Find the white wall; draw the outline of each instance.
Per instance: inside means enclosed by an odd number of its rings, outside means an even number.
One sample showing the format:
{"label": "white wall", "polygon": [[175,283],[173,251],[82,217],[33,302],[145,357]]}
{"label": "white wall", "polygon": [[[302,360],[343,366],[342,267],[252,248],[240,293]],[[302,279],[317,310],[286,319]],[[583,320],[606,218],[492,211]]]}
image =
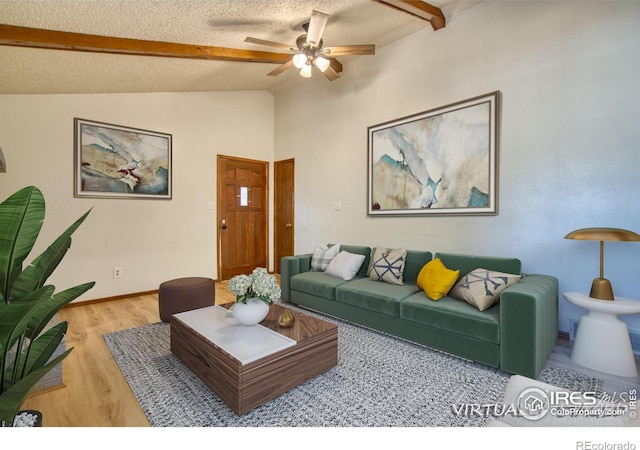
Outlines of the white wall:
{"label": "white wall", "polygon": [[[640,232],[640,34],[640,2],[491,2],[475,7],[449,21],[445,29],[435,32],[428,28],[376,51],[376,55],[345,60],[343,77],[331,83],[319,75],[276,96],[275,159],[296,158],[296,253],[311,252],[315,242],[335,242],[517,257],[523,261],[523,272],[552,274],[560,280],[560,292],[587,291],[598,272],[598,243],[562,239],[571,230],[591,226],[620,227]],[[367,127],[497,90],[503,95],[499,155],[499,215],[483,217],[367,217]],[[640,243],[610,243],[606,245],[605,275],[612,281],[616,296],[640,299]],[[584,311],[560,299],[560,330],[569,331],[569,318],[578,318]],[[640,318],[623,316],[633,330],[640,332]],[[342,212],[333,211],[333,202],[342,201]]]}
{"label": "white wall", "polygon": [[[86,300],[157,289],[162,281],[183,276],[217,277],[216,210],[207,210],[207,203],[216,200],[216,162],[218,154],[273,161],[274,99],[270,92],[252,92],[73,95],[0,96],[0,145],[6,157],[7,173],[0,174],[0,196],[2,200],[24,186],[35,185],[43,191],[47,206],[45,223],[32,257],[38,254],[87,209],[94,208],[88,218],[74,235],[71,249],[50,280],[59,290],[94,279],[97,285],[78,300]],[[74,117],[173,134],[173,200],[79,199],[73,197]],[[122,279],[113,280],[112,268],[122,267]]]}

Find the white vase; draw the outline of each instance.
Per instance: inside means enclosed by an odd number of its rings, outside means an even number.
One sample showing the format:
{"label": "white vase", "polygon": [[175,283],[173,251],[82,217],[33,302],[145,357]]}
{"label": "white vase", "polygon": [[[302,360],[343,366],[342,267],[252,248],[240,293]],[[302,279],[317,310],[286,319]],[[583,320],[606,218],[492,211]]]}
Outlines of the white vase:
{"label": "white vase", "polygon": [[246,300],[246,304],[241,302],[236,303],[233,308],[233,317],[241,324],[247,326],[255,325],[262,321],[267,315],[269,311],[269,304],[258,298],[251,298]]}

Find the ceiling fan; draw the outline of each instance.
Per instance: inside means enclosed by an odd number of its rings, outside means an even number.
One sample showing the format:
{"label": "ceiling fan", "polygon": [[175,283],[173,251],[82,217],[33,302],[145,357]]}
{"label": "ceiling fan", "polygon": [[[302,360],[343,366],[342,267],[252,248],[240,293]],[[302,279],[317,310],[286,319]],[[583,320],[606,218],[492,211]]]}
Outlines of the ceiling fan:
{"label": "ceiling fan", "polygon": [[300,69],[300,75],[307,78],[312,77],[312,68],[316,66],[331,82],[339,77],[343,67],[334,56],[369,55],[375,54],[375,44],[369,44],[334,46],[324,47],[322,37],[329,15],[318,11],[313,10],[309,22],[305,22],[302,26],[306,33],[297,38],[295,46],[251,37],[246,37],[245,42],[273,47],[294,52],[293,57],[266,75],[276,76],[293,66]]}

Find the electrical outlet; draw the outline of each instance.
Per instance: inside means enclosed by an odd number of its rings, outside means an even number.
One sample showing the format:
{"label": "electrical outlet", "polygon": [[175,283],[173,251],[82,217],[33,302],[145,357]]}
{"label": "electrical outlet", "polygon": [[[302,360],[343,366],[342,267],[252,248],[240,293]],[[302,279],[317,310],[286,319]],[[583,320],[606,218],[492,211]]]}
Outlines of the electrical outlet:
{"label": "electrical outlet", "polygon": [[215,208],[215,203],[213,202],[208,202],[207,205],[207,209],[210,210],[214,210]]}
{"label": "electrical outlet", "polygon": [[113,270],[113,278],[116,279],[120,279],[122,276],[122,269],[119,267],[114,267]]}

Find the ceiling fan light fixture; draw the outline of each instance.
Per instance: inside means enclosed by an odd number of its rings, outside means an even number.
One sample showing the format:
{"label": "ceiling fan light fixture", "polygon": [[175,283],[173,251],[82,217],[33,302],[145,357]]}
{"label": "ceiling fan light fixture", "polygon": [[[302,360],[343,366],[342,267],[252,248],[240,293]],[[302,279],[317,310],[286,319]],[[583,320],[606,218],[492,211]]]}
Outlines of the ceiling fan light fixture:
{"label": "ceiling fan light fixture", "polygon": [[301,69],[303,68],[307,61],[307,57],[305,54],[301,53],[297,53],[297,54],[293,56],[293,63],[296,68]]}
{"label": "ceiling fan light fixture", "polygon": [[300,75],[306,78],[311,78],[312,74],[312,68],[311,64],[308,63],[304,65],[300,71]]}
{"label": "ceiling fan light fixture", "polygon": [[321,72],[325,72],[328,68],[330,65],[330,61],[322,56],[319,56],[314,59],[314,63],[318,68]]}
{"label": "ceiling fan light fixture", "polygon": [[[375,55],[375,44],[348,45],[334,46],[325,48],[322,37],[329,15],[313,10],[309,21],[300,24],[306,33],[297,37],[295,46],[251,37],[245,38],[246,42],[274,47],[287,50],[289,54],[276,54],[285,58],[283,62],[279,60],[280,66],[268,73],[269,76],[277,76],[292,66],[297,68],[301,76],[308,78],[312,77],[313,67],[317,67],[329,81],[333,81],[340,77],[339,73],[342,72],[342,64],[334,57],[358,55]],[[262,62],[268,61],[256,60]]]}

